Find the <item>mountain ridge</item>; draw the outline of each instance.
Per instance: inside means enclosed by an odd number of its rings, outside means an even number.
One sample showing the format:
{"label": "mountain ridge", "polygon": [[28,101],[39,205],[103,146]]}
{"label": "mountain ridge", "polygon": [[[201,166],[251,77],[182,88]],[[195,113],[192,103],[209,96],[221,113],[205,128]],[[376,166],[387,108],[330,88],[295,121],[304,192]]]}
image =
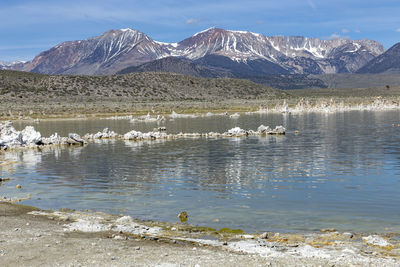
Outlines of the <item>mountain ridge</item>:
{"label": "mountain ridge", "polygon": [[32,60],[16,68],[20,70],[49,74],[74,74],[103,75],[114,74],[128,67],[135,66],[168,57],[177,57],[198,60],[208,56],[222,56],[236,62],[245,64],[258,60],[265,61],[271,70],[279,73],[302,74],[349,73],[356,71],[368,62],[386,50],[379,42],[365,39],[357,40],[342,39],[324,40],[299,36],[268,36],[247,31],[238,31],[226,30],[214,27],[197,33],[177,43],[165,43],[154,40],[143,32],[131,29],[111,30],[100,35],[84,40],[64,42],[40,53]]}

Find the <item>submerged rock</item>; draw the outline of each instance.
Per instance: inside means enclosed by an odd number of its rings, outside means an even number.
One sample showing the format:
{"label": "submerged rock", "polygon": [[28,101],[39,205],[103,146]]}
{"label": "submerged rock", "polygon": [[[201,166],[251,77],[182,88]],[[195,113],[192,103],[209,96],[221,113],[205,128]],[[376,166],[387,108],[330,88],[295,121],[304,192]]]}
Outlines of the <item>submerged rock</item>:
{"label": "submerged rock", "polygon": [[286,131],[286,129],[282,126],[276,126],[274,130],[273,128],[273,130],[268,132],[268,134],[277,135],[284,135]]}
{"label": "submerged rock", "polygon": [[147,115],[141,116],[137,118],[131,118],[130,122],[134,123],[137,122],[158,122],[165,121],[165,117],[161,115],[157,115],[156,117],[152,117],[149,112]]}
{"label": "submerged rock", "polygon": [[172,118],[194,118],[198,117],[198,116],[190,114],[179,114],[174,111],[173,110],[170,116]]}

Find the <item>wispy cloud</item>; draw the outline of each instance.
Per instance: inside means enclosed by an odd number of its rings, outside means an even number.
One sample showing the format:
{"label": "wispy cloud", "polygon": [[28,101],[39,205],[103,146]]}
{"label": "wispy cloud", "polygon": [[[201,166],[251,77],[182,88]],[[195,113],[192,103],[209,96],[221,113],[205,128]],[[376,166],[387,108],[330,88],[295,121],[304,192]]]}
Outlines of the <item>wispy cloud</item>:
{"label": "wispy cloud", "polygon": [[315,4],[312,0],[307,0],[307,2],[308,6],[312,8],[313,10],[317,10],[317,8]]}
{"label": "wispy cloud", "polygon": [[189,24],[187,25],[193,24],[197,24],[202,20],[195,18],[189,18],[191,19],[187,19],[185,22],[185,24]]}
{"label": "wispy cloud", "polygon": [[331,35],[326,38],[330,40],[341,38],[341,36],[339,34],[335,33],[331,34]]}
{"label": "wispy cloud", "polygon": [[398,28],[397,27],[396,32],[400,32],[400,28]]}
{"label": "wispy cloud", "polygon": [[347,29],[345,28],[341,30],[342,33],[346,33],[344,34],[351,32]]}

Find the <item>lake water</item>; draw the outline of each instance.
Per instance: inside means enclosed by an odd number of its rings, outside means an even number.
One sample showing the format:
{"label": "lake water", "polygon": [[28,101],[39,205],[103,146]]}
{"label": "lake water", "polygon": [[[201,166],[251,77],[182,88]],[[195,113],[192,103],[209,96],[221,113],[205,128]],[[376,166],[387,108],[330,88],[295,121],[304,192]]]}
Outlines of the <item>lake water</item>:
{"label": "lake water", "polygon": [[[11,181],[0,185],[0,195],[11,196],[23,196],[31,192],[33,198],[22,203],[45,209],[69,208],[98,210],[116,214],[127,214],[140,219],[152,219],[160,221],[176,222],[178,213],[184,210],[189,213],[189,223],[217,228],[228,227],[242,229],[249,232],[276,231],[311,231],[323,228],[332,227],[340,230],[370,232],[400,231],[400,126],[400,113],[396,111],[386,112],[351,112],[328,114],[285,115],[281,114],[255,115],[243,115],[236,119],[220,116],[190,119],[177,119],[160,124],[154,123],[131,123],[127,120],[94,120],[41,122],[34,125],[45,137],[57,131],[62,137],[73,131],[80,134],[97,132],[106,127],[123,134],[131,130],[149,131],[158,126],[167,126],[168,133],[187,132],[223,132],[236,126],[246,129],[256,129],[261,124],[272,126],[283,125],[287,128],[287,136],[276,136],[223,139],[185,139],[149,142],[106,141],[91,143],[84,147],[57,148],[41,151],[6,152],[5,157],[23,162],[9,167],[1,167],[1,177],[12,177]],[[27,124],[17,122],[14,127],[20,129]],[[15,189],[16,184],[22,184],[22,190]],[[298,129],[300,134],[293,134]]]}

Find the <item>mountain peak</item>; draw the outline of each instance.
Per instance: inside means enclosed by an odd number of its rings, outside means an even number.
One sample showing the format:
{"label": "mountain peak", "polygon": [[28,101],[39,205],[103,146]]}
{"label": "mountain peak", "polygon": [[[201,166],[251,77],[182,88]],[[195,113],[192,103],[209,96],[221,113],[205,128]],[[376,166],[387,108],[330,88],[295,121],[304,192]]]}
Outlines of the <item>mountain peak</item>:
{"label": "mountain peak", "polygon": [[213,27],[211,27],[196,33],[191,37],[194,37],[205,33],[209,33],[215,31],[217,29],[214,25]]}

